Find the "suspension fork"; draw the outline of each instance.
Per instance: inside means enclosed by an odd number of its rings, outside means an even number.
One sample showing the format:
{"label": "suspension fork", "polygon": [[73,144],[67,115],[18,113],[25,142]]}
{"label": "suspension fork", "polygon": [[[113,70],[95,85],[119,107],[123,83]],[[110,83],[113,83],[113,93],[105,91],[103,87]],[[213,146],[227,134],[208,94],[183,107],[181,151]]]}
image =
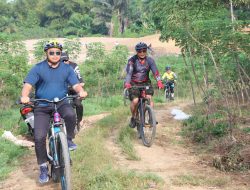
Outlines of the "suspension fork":
{"label": "suspension fork", "polygon": [[51,159],[52,157],[53,164],[55,167],[59,166],[59,164],[57,150],[58,147],[56,145],[57,137],[57,133],[55,133],[54,128],[54,126],[52,126],[51,131],[51,135],[50,140],[52,141],[53,149],[52,148],[53,154],[51,156],[47,156]]}

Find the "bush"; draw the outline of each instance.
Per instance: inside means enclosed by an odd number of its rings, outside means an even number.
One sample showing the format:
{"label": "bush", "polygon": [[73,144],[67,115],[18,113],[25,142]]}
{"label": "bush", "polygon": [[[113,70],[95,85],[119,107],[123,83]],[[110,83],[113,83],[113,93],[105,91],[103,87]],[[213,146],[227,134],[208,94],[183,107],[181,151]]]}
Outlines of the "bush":
{"label": "bush", "polygon": [[81,70],[83,70],[83,74],[86,84],[87,91],[91,94],[95,96],[107,96],[122,92],[123,84],[123,80],[119,80],[123,69],[126,66],[128,54],[128,50],[126,46],[116,46],[110,53],[106,53],[104,49],[104,45],[101,43],[89,43],[88,46],[87,59],[83,65],[81,65]]}
{"label": "bush", "polygon": [[209,119],[205,116],[201,114],[197,114],[195,115],[194,115],[187,120],[183,122],[183,127],[182,131],[184,135],[191,138],[193,140],[192,141],[200,143],[207,143],[213,139],[222,137],[229,133],[229,125],[225,122],[221,121],[213,123],[211,121],[215,118],[211,118]]}

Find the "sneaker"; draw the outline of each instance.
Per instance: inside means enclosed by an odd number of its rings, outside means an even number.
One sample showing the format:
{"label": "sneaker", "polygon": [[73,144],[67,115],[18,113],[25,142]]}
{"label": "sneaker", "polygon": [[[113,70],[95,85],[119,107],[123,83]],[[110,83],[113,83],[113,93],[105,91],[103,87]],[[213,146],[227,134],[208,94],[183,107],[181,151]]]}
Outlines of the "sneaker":
{"label": "sneaker", "polygon": [[77,149],[77,145],[70,139],[68,139],[68,147],[70,151],[76,150]]}
{"label": "sneaker", "polygon": [[47,183],[49,180],[48,171],[48,167],[46,166],[40,166],[40,171],[39,182],[42,184]]}
{"label": "sneaker", "polygon": [[132,128],[135,128],[136,126],[136,119],[132,117],[131,118],[129,126]]}

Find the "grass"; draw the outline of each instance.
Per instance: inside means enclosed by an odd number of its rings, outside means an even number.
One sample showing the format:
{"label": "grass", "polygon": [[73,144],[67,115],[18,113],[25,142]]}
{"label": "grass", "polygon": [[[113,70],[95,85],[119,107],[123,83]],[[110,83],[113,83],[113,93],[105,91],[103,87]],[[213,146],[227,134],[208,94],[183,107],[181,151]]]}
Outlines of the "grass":
{"label": "grass", "polygon": [[183,175],[175,176],[172,180],[173,185],[180,186],[188,185],[195,186],[209,186],[224,187],[227,183],[231,182],[230,181],[229,177],[217,177],[211,178],[211,176],[207,176],[209,177],[199,175],[185,174],[187,175]]}
{"label": "grass", "polygon": [[[14,170],[16,166],[17,166],[21,163],[19,163],[19,158],[23,155],[27,153],[27,149],[16,145],[0,137],[0,161],[1,159],[0,166],[0,181],[6,179],[10,172]],[[0,117],[1,124],[0,125],[0,135],[1,137],[3,133],[6,129],[6,131],[10,131],[16,135],[20,134],[24,134],[27,132],[27,128],[25,124],[21,122],[19,127],[18,124],[20,117],[19,111],[20,110],[12,108],[14,109],[5,110],[1,110]]]}
{"label": "grass", "polygon": [[106,142],[106,138],[114,131],[118,130],[119,128],[124,126],[124,109],[115,109],[111,115],[106,117],[98,122],[94,128],[90,128],[84,133],[76,139],[78,146],[78,150],[72,154],[73,164],[73,179],[74,189],[96,190],[100,189],[105,190],[119,190],[132,189],[136,190],[143,189],[150,187],[150,184],[156,184],[160,187],[162,183],[162,179],[155,175],[147,173],[145,174],[139,174],[133,171],[123,171],[119,169],[115,168],[112,153],[108,151]]}
{"label": "grass", "polygon": [[93,98],[85,98],[87,99],[83,101],[84,107],[84,115],[86,116],[99,114],[104,112],[108,112],[118,107],[123,105],[123,100],[121,95],[115,95],[117,96],[113,96],[104,98],[99,97]]}
{"label": "grass", "polygon": [[124,154],[126,155],[128,160],[140,160],[140,159],[137,155],[133,145],[133,139],[137,137],[136,136],[135,130],[128,127],[128,124],[126,124],[120,129],[117,140],[119,145],[121,148]]}
{"label": "grass", "polygon": [[26,153],[27,153],[28,149],[16,145],[2,138],[0,138],[0,161],[1,159],[0,166],[0,181],[1,181],[7,178],[8,174],[12,171],[20,164],[19,162],[19,158]]}

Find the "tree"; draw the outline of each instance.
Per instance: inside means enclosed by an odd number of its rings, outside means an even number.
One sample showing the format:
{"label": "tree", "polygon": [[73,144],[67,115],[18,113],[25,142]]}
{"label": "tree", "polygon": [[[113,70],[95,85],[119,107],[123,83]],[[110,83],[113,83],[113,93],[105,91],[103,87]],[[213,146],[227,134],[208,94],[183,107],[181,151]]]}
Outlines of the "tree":
{"label": "tree", "polygon": [[95,5],[92,10],[96,15],[96,16],[94,19],[94,23],[98,25],[98,24],[105,23],[108,28],[109,28],[109,32],[110,36],[112,36],[114,31],[114,25],[117,18],[120,25],[116,27],[118,27],[121,34],[124,32],[128,8],[128,0],[94,0],[94,5]]}

